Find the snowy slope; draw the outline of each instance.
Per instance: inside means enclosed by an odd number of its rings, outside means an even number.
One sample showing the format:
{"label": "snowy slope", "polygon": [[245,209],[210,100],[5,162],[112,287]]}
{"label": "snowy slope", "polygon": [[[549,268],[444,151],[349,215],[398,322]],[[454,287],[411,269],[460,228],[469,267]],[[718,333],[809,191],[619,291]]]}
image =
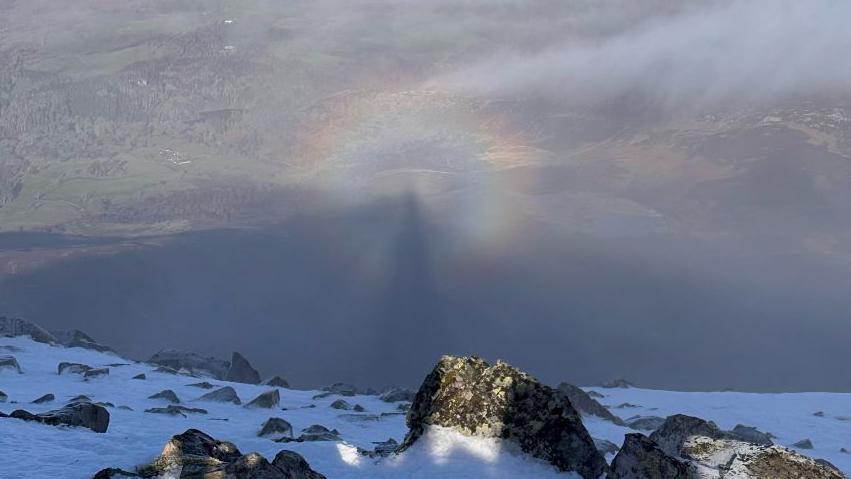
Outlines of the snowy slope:
{"label": "snowy slope", "polygon": [[[310,398],[320,391],[300,391],[281,388],[281,406],[288,410],[249,409],[231,404],[194,401],[209,390],[185,386],[203,379],[152,372],[154,368],[144,363],[110,368],[110,376],[86,381],[76,374],[57,375],[58,362],[78,362],[94,367],[129,361],[113,355],[76,348],[54,347],[19,337],[0,339],[0,354],[14,354],[25,374],[0,373],[0,390],[9,396],[9,402],[0,404],[0,411],[7,413],[20,408],[37,413],[60,407],[73,397],[83,394],[94,400],[114,403],[108,433],[98,434],[84,428],[61,428],[13,419],[0,419],[0,479],[46,478],[88,479],[103,467],[119,467],[130,470],[155,458],[169,438],[190,428],[197,428],[218,439],[235,443],[243,453],[256,451],[270,459],[281,449],[295,450],[304,456],[314,469],[330,478],[463,478],[572,477],[567,474],[558,474],[549,464],[503,450],[499,441],[466,438],[448,430],[436,429],[403,455],[379,461],[358,455],[354,446],[372,449],[373,443],[393,438],[400,442],[407,431],[403,414],[375,418],[382,412],[398,412],[395,404],[384,403],[374,396],[358,396],[345,399],[352,404],[361,404],[368,412],[360,416],[373,420],[353,420],[350,413],[328,407],[338,396],[314,400]],[[323,442],[281,444],[256,436],[263,422],[273,416],[283,418],[292,424],[296,436],[302,428],[315,424],[338,429],[345,443]],[[207,409],[209,415],[190,415],[186,418],[145,413],[144,409],[167,406],[167,402],[146,398],[164,389],[173,389],[185,406]],[[212,384],[234,386],[243,403],[271,388],[208,379]],[[55,402],[38,405],[29,403],[47,392],[56,395]],[[146,373],[147,380],[130,379],[140,373]],[[117,409],[120,405],[129,406],[133,411]],[[302,408],[314,403],[316,408]]]}

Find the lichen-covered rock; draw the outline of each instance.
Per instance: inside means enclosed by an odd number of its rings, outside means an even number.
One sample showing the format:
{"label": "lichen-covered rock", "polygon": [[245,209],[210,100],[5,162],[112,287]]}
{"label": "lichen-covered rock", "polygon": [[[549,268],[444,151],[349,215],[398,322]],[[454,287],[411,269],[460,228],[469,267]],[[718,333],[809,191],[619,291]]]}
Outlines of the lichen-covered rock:
{"label": "lichen-covered rock", "polygon": [[651,439],[639,433],[626,434],[622,447],[613,460],[607,479],[688,479],[697,478],[695,467],[688,462],[669,455]]}
{"label": "lichen-covered rock", "polygon": [[256,434],[260,437],[266,437],[274,439],[278,439],[284,437],[293,437],[293,429],[291,424],[282,418],[272,417],[263,423],[261,430]]}
{"label": "lichen-covered rock", "polygon": [[0,316],[0,336],[14,337],[17,336],[30,336],[34,341],[51,344],[57,342],[55,337],[47,331],[34,323],[18,318],[11,318]]}
{"label": "lichen-covered rock", "polygon": [[97,343],[95,340],[85,333],[76,329],[71,329],[69,330],[64,330],[52,331],[51,333],[56,339],[58,343],[66,347],[77,347],[102,352],[114,352],[113,348]]}
{"label": "lichen-covered rock", "polygon": [[173,390],[167,389],[168,390],[163,390],[159,392],[148,397],[148,399],[161,399],[169,402],[173,404],[179,404],[180,402],[179,398]]}
{"label": "lichen-covered rock", "polygon": [[225,378],[224,379],[228,381],[250,384],[260,384],[261,378],[257,370],[252,367],[246,358],[237,352],[233,352],[230,367]]}
{"label": "lichen-covered rock", "polygon": [[515,443],[526,453],[550,462],[560,470],[577,472],[585,479],[598,478],[606,468],[605,460],[595,447],[577,412],[564,395],[503,362],[492,365],[478,358],[444,356],[426,378],[416,395],[407,419],[410,430],[400,450],[408,448],[432,425],[451,428],[465,435],[501,438]]}
{"label": "lichen-covered rock", "polygon": [[20,374],[24,373],[23,372],[17,360],[14,356],[8,355],[2,355],[0,358],[0,373],[5,372],[10,372]]}
{"label": "lichen-covered rock", "polygon": [[240,405],[241,401],[233,387],[226,386],[203,395],[199,398],[200,400],[220,402],[228,402],[236,405]]}
{"label": "lichen-covered rock", "polygon": [[590,396],[590,395],[580,388],[568,383],[561,383],[558,387],[558,391],[566,396],[569,400],[572,406],[580,412],[585,414],[599,417],[609,421],[617,425],[625,425],[623,420],[613,414]]}
{"label": "lichen-covered rock", "polygon": [[674,456],[678,456],[682,455],[682,449],[687,440],[692,437],[698,436],[713,439],[720,439],[727,438],[728,434],[720,430],[712,421],[708,421],[700,418],[680,414],[669,416],[660,427],[655,430],[649,437],[656,443],[667,453]]}
{"label": "lichen-covered rock", "polygon": [[103,407],[98,405],[85,402],[76,402],[67,405],[60,409],[38,414],[33,414],[23,410],[16,410],[11,413],[9,417],[20,419],[39,422],[45,424],[57,426],[62,425],[82,427],[88,428],[98,433],[106,432],[108,428],[110,416],[108,411]]}
{"label": "lichen-covered rock", "polygon": [[206,357],[193,352],[174,350],[162,350],[151,357],[148,361],[161,367],[169,368],[175,371],[185,370],[195,374],[203,374],[208,375],[220,380],[224,380],[231,365],[227,361],[212,357]]}
{"label": "lichen-covered rock", "polygon": [[275,389],[260,394],[254,399],[244,406],[248,408],[270,408],[277,407],[280,402],[280,395],[279,390]]}
{"label": "lichen-covered rock", "polygon": [[267,386],[276,387],[289,388],[289,382],[279,376],[275,376],[262,383]]}
{"label": "lichen-covered rock", "polygon": [[92,369],[90,366],[84,364],[78,363],[64,362],[60,362],[57,367],[57,372],[59,375],[66,374],[83,374],[88,371]]}

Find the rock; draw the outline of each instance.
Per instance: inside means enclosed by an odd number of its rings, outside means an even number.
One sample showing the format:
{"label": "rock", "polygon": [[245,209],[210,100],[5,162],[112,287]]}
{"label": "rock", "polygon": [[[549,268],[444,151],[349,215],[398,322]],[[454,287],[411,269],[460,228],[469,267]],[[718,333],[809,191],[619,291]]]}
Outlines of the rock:
{"label": "rock", "polygon": [[280,395],[278,390],[274,389],[261,394],[244,406],[250,408],[270,408],[277,407],[280,402]]}
{"label": "rock", "polygon": [[402,403],[398,405],[397,406],[397,410],[402,412],[406,412],[410,410],[411,404],[409,403]]}
{"label": "rock", "polygon": [[626,435],[622,446],[612,463],[608,479],[688,479],[697,478],[695,468],[687,461],[670,456],[651,439],[639,433],[632,433]]}
{"label": "rock", "polygon": [[596,448],[602,455],[615,454],[619,451],[619,447],[615,444],[610,441],[603,439],[596,438],[592,438],[593,441]]}
{"label": "rock", "polygon": [[407,402],[412,402],[417,392],[408,389],[396,388],[392,388],[385,392],[379,397],[382,401],[390,403],[406,401]]}
{"label": "rock", "polygon": [[9,396],[2,391],[0,391],[0,402],[4,403],[7,401],[8,397]]}
{"label": "rock", "polygon": [[179,371],[173,368],[171,368],[167,366],[159,366],[152,371],[154,372],[175,375],[179,374]]}
{"label": "rock", "polygon": [[167,401],[173,404],[179,404],[180,400],[174,391],[168,389],[159,392],[148,397],[148,399],[162,399]]}
{"label": "rock", "polygon": [[324,426],[315,424],[304,429],[298,439],[299,442],[324,441],[337,441],[341,440],[340,433],[335,429],[330,430]]}
{"label": "rock", "polygon": [[639,408],[640,406],[630,403],[626,402],[618,405],[614,406],[615,409],[624,409]]}
{"label": "rock", "polygon": [[186,417],[186,414],[208,414],[207,410],[199,408],[192,408],[176,405],[169,405],[164,408],[154,408],[146,409],[145,412],[149,413],[171,415],[178,415]]}
{"label": "rock", "polygon": [[189,352],[176,350],[162,350],[152,356],[147,362],[169,368],[175,371],[185,370],[193,374],[202,374],[210,376],[216,379],[223,380],[227,375],[231,365],[227,361],[212,357],[206,357],[193,352]]}
{"label": "rock", "polygon": [[203,395],[199,398],[200,400],[232,403],[236,405],[240,405],[241,401],[236,392],[231,386],[226,386]]}
{"label": "rock", "polygon": [[840,452],[843,453],[848,454],[849,452],[846,448],[842,447],[844,448],[840,448]]}
{"label": "rock", "polygon": [[278,439],[282,437],[293,437],[293,430],[291,424],[282,418],[272,417],[263,423],[261,430],[256,434],[260,437],[267,437],[275,439]]}
{"label": "rock", "polygon": [[505,363],[499,361],[493,366],[478,358],[444,356],[425,379],[416,396],[407,417],[407,422],[410,429],[400,449],[404,450],[409,447],[433,425],[451,428],[465,435],[501,438],[515,443],[526,453],[549,462],[562,471],[575,471],[585,479],[598,478],[607,467],[603,456],[598,452],[579,415],[564,395]]}
{"label": "rock", "polygon": [[51,393],[48,393],[32,401],[33,404],[41,404],[49,402],[55,400],[55,396]]}
{"label": "rock", "polygon": [[11,413],[10,417],[37,422],[54,426],[63,425],[89,428],[95,432],[100,433],[106,432],[109,424],[110,415],[108,411],[101,406],[84,402],[78,402],[69,404],[60,409],[38,414],[33,414],[23,410],[17,410]]}
{"label": "rock", "polygon": [[56,339],[58,343],[66,347],[76,347],[103,352],[114,352],[113,348],[99,344],[92,338],[80,330],[74,329],[64,330],[52,331],[51,333]]}
{"label": "rock", "polygon": [[334,394],[330,392],[322,392],[324,393],[320,393],[313,396],[312,397],[313,400],[321,399],[332,396]]}
{"label": "rock", "polygon": [[43,343],[52,344],[57,342],[55,337],[46,330],[35,324],[25,320],[17,318],[0,317],[0,336],[12,337],[21,336],[30,336],[34,341]]}
{"label": "rock", "polygon": [[601,387],[609,389],[618,388],[623,389],[636,387],[625,379],[616,379],[602,384]]}
{"label": "rock", "polygon": [[138,374],[131,379],[138,380],[146,380],[146,375],[143,373],[139,374]]}
{"label": "rock", "polygon": [[100,406],[109,408],[113,408],[115,407],[113,403],[109,402],[96,402],[95,404],[99,405]]}
{"label": "rock", "polygon": [[267,386],[276,387],[289,388],[289,382],[279,376],[275,376],[262,383]]}
{"label": "rock", "polygon": [[618,425],[625,425],[623,420],[613,414],[594,399],[587,393],[579,387],[566,383],[561,383],[558,387],[558,391],[566,396],[570,402],[572,406],[580,412],[585,414],[599,417]]}
{"label": "rock", "polygon": [[346,401],[342,399],[338,399],[331,403],[330,407],[334,409],[343,410],[348,410],[352,409],[352,406]]}
{"label": "rock", "polygon": [[124,405],[122,405],[118,406],[119,411],[120,410],[133,411],[133,409],[128,406]]}
{"label": "rock", "polygon": [[813,412],[813,416],[820,417],[824,417],[825,415],[823,411],[818,411],[814,413]]}
{"label": "rock", "polygon": [[353,411],[356,412],[366,412],[366,409],[362,406],[359,404],[355,404],[352,408]]}
{"label": "rock", "polygon": [[60,362],[57,367],[57,372],[59,375],[66,374],[83,374],[92,369],[90,366],[84,364],[78,363],[64,362]]}
{"label": "rock", "polygon": [[79,395],[72,398],[69,401],[69,403],[82,402],[92,402],[92,401],[88,396],[84,395]]}
{"label": "rock", "polygon": [[770,434],[761,432],[757,428],[738,424],[729,432],[735,437],[743,441],[768,446],[774,445]]}
{"label": "rock", "polygon": [[766,446],[750,445],[748,447],[738,451],[732,461],[725,468],[724,477],[738,478],[769,479],[846,479],[844,475],[831,464],[824,461],[815,460],[779,446]]}
{"label": "rock", "polygon": [[242,383],[251,384],[260,384],[261,380],[260,375],[240,353],[233,352],[230,367],[225,378],[225,380]]}
{"label": "rock", "polygon": [[0,373],[5,372],[10,372],[15,373],[22,374],[23,372],[18,362],[14,356],[8,355],[0,356]]}
{"label": "rock", "polygon": [[274,458],[272,464],[282,471],[287,479],[326,479],[325,476],[311,469],[307,461],[302,456],[295,452],[287,450],[282,450]]}
{"label": "rock", "polygon": [[190,429],[182,434],[172,437],[159,456],[152,464],[138,468],[139,474],[143,477],[161,476],[199,479],[325,479],[322,475],[312,470],[307,462],[298,454],[288,451],[280,451],[271,464],[258,453],[242,454],[236,446],[229,442],[219,441],[196,429]]}
{"label": "rock", "polygon": [[108,468],[102,470],[95,474],[92,479],[114,479],[137,478],[142,477],[135,473],[116,468]]}
{"label": "rock", "polygon": [[654,416],[634,416],[624,421],[627,427],[635,430],[646,431],[654,431],[665,422],[665,418]]}
{"label": "rock", "polygon": [[366,451],[366,455],[370,457],[387,457],[394,453],[399,447],[399,443],[393,438],[389,438],[388,440],[379,442],[372,442],[375,446],[372,451]]}
{"label": "rock", "polygon": [[87,380],[95,378],[103,377],[109,375],[109,368],[93,368],[84,372],[83,376]]}
{"label": "rock", "polygon": [[204,382],[195,383],[187,385],[187,386],[191,387],[195,387],[203,389],[211,389],[215,387],[214,385],[208,382],[204,381]]}
{"label": "rock", "polygon": [[697,436],[706,437],[712,439],[722,439],[728,436],[716,426],[712,421],[708,421],[700,418],[679,414],[670,416],[665,419],[664,423],[651,434],[650,438],[656,443],[667,453],[674,456],[681,456],[683,447],[685,443],[690,437]]}
{"label": "rock", "polygon": [[813,449],[813,445],[810,439],[804,439],[799,441],[792,444],[792,448],[793,447],[800,449]]}
{"label": "rock", "polygon": [[349,384],[341,383],[336,383],[329,386],[324,387],[323,390],[331,394],[335,394],[349,397],[354,396],[360,394],[360,390],[355,386]]}
{"label": "rock", "polygon": [[587,391],[588,396],[595,399],[600,399],[605,397],[604,395],[599,393],[599,392],[592,390],[588,390],[590,391]]}

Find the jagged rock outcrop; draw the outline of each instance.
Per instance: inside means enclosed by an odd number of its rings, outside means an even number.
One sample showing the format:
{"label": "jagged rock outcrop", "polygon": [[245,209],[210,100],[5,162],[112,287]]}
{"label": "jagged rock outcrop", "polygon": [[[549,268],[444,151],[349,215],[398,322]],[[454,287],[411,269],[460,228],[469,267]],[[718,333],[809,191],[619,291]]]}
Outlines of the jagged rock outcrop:
{"label": "jagged rock outcrop", "polygon": [[7,372],[22,374],[23,372],[17,360],[14,356],[8,355],[2,355],[0,358],[0,373]]}
{"label": "jagged rock outcrop", "polygon": [[230,442],[220,441],[196,429],[189,429],[182,434],[173,436],[164,447],[159,457],[151,464],[139,467],[135,473],[113,469],[106,469],[98,473],[94,478],[131,477],[169,477],[187,479],[325,479],[323,475],[313,471],[303,457],[293,451],[280,451],[271,462],[257,453],[242,454],[236,446]]}
{"label": "jagged rock outcrop", "polygon": [[51,393],[47,393],[32,401],[33,404],[41,404],[54,401],[55,400],[55,396]]}
{"label": "jagged rock outcrop", "polygon": [[83,427],[88,428],[98,433],[106,432],[108,428],[110,416],[108,411],[102,406],[86,402],[76,402],[67,405],[60,409],[38,414],[33,414],[24,410],[17,410],[12,412],[8,417],[43,423],[56,426],[61,425]]}
{"label": "jagged rock outcrop", "polygon": [[262,383],[265,385],[273,387],[277,387],[288,388],[290,387],[288,381],[283,378],[279,376],[275,376]]}
{"label": "jagged rock outcrop", "polygon": [[248,408],[270,408],[277,407],[280,402],[280,395],[277,389],[275,389],[260,394],[254,399],[244,406]]}
{"label": "jagged rock outcrop", "polygon": [[639,433],[626,434],[622,447],[613,460],[607,479],[697,479],[696,468],[687,461],[668,455],[651,439]]}
{"label": "jagged rock outcrop", "polygon": [[169,402],[173,404],[179,404],[180,400],[174,391],[167,389],[168,390],[163,390],[159,392],[148,397],[148,399],[161,399]]}
{"label": "jagged rock outcrop", "polygon": [[227,361],[212,357],[206,357],[193,352],[189,352],[176,350],[162,350],[152,356],[147,362],[169,368],[175,371],[185,370],[193,374],[202,374],[211,376],[222,381],[227,375],[231,364]]}
{"label": "jagged rock outcrop", "polygon": [[381,394],[380,398],[382,401],[391,403],[398,402],[404,402],[402,401],[412,402],[417,392],[408,389],[398,388],[392,388]]}
{"label": "jagged rock outcrop", "polygon": [[675,456],[681,456],[688,439],[696,436],[705,437],[712,439],[723,439],[729,437],[729,435],[717,427],[714,422],[691,416],[676,414],[668,417],[661,426],[654,431],[650,436],[666,453]]}
{"label": "jagged rock outcrop", "polygon": [[95,340],[85,333],[76,329],[71,329],[67,330],[59,330],[51,331],[51,334],[55,337],[57,342],[62,345],[68,347],[76,347],[103,352],[114,352],[113,348],[97,343]]}
{"label": "jagged rock outcrop", "polygon": [[405,450],[424,434],[429,426],[441,426],[451,428],[463,434],[499,438],[514,442],[526,453],[549,462],[561,470],[576,472],[586,479],[597,479],[606,469],[605,460],[595,447],[592,439],[583,425],[579,414],[562,394],[502,361],[492,365],[478,358],[444,356],[426,378],[416,395],[407,417],[409,432],[399,450]]}
{"label": "jagged rock outcrop", "polygon": [[272,417],[263,423],[261,430],[256,434],[260,437],[266,437],[274,439],[278,439],[284,437],[293,437],[293,429],[291,424],[282,418]]}
{"label": "jagged rock outcrop", "polygon": [[246,358],[237,352],[233,352],[230,367],[225,378],[224,379],[228,381],[250,384],[260,384],[261,378],[257,370],[253,368]]}
{"label": "jagged rock outcrop", "polygon": [[64,362],[60,362],[57,367],[57,372],[59,375],[66,374],[84,374],[88,371],[92,369],[90,366],[84,364],[78,363]]}
{"label": "jagged rock outcrop", "polygon": [[625,425],[624,421],[620,418],[616,416],[590,396],[590,395],[580,388],[568,383],[561,383],[558,387],[558,391],[566,396],[570,402],[572,406],[580,412],[585,414],[599,417],[618,425]]}
{"label": "jagged rock outcrop", "polygon": [[45,329],[31,322],[18,318],[11,318],[0,315],[0,336],[14,337],[17,336],[29,336],[35,341],[45,343],[52,344],[57,342],[56,338]]}
{"label": "jagged rock outcrop", "polygon": [[203,395],[199,398],[199,400],[221,402],[228,402],[236,405],[240,405],[241,401],[233,387],[226,386]]}

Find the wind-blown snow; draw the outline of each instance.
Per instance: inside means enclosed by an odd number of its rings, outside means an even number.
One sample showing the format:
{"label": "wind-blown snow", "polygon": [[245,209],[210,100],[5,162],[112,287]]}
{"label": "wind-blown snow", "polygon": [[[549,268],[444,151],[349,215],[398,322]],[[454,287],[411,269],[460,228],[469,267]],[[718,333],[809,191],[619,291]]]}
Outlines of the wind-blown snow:
{"label": "wind-blown snow", "polygon": [[[272,388],[154,372],[150,365],[128,361],[113,355],[76,348],[55,347],[19,338],[0,338],[0,352],[14,354],[25,374],[0,373],[0,390],[9,395],[9,402],[0,404],[0,411],[8,413],[18,408],[38,412],[59,408],[76,395],[85,394],[93,400],[113,403],[108,431],[102,435],[83,428],[54,427],[10,418],[0,419],[0,479],[17,479],[55,477],[74,479],[89,479],[101,468],[119,467],[129,470],[155,459],[171,436],[192,428],[199,429],[218,439],[234,442],[243,453],[258,452],[271,460],[278,451],[288,448],[302,454],[314,469],[333,479],[358,478],[391,479],[473,478],[514,479],[518,477],[568,478],[574,475],[561,474],[544,462],[510,451],[502,441],[466,437],[447,429],[434,428],[403,455],[377,460],[358,454],[356,447],[373,450],[373,443],[393,438],[401,442],[407,430],[404,415],[398,414],[395,404],[388,404],[373,396],[345,397],[349,403],[365,406],[367,413],[359,414],[329,408],[337,396],[313,400],[318,391],[302,391],[280,388],[282,405],[277,409],[250,409],[228,403],[196,401],[206,390],[186,385],[205,380],[214,384],[233,386],[244,403]],[[339,431],[345,442],[314,442],[281,444],[256,436],[263,422],[273,416],[283,418],[292,424],[295,436],[304,428],[317,423]],[[146,398],[164,389],[174,389],[184,406],[208,409],[208,415],[169,416],[145,413],[145,409],[169,405],[166,401]],[[110,367],[110,376],[87,381],[77,374],[57,375],[56,367],[62,361],[83,363],[95,367],[116,363],[132,363],[125,366]],[[56,395],[55,402],[38,405],[28,403],[47,392]],[[130,379],[140,373],[146,373],[147,380]],[[133,411],[118,409],[122,405],[131,407]],[[381,412],[397,414],[380,418]],[[316,408],[304,408],[314,403]]]}

